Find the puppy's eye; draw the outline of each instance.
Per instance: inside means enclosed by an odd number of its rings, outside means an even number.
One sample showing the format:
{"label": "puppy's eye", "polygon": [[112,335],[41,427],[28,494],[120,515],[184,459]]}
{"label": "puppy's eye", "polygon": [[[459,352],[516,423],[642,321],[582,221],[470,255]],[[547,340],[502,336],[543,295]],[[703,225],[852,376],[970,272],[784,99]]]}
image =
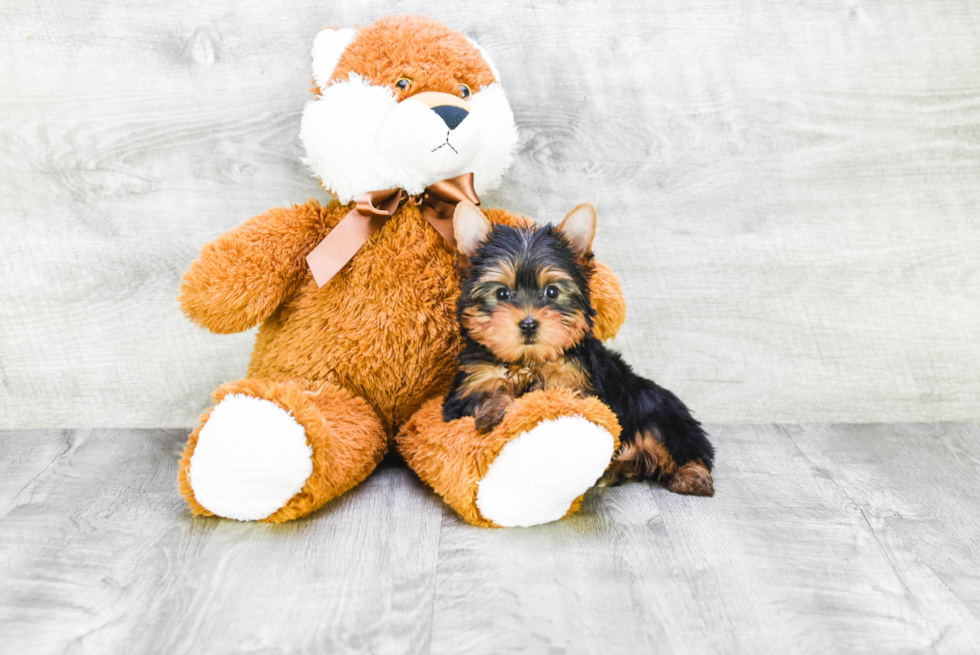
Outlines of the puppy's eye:
{"label": "puppy's eye", "polygon": [[458,88],[458,95],[463,99],[468,99],[472,94],[471,90],[469,86],[465,84],[460,84]]}
{"label": "puppy's eye", "polygon": [[505,288],[499,288],[496,292],[496,296],[497,300],[502,301],[508,300],[511,296],[510,290]]}
{"label": "puppy's eye", "polygon": [[406,91],[412,86],[412,81],[406,77],[402,77],[398,79],[395,85],[399,90]]}
{"label": "puppy's eye", "polygon": [[546,298],[553,300],[557,298],[560,292],[557,286],[552,285],[548,285],[545,289],[545,294]]}

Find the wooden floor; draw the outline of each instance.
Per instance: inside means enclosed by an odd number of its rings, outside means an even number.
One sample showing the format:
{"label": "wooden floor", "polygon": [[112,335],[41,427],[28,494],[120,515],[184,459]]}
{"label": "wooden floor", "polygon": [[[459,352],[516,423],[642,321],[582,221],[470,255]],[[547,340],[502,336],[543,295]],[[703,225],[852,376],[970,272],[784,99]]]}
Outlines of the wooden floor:
{"label": "wooden floor", "polygon": [[175,465],[186,431],[0,431],[0,653],[501,653],[741,653],[906,652],[973,653],[980,651],[980,506],[974,486],[980,467],[980,426],[971,423],[855,426],[712,426],[719,453],[715,499],[678,497],[657,486],[634,485],[594,493],[574,518],[534,529],[486,530],[464,525],[404,467],[382,468],[361,487],[307,519],[281,526],[190,518],[175,490]]}

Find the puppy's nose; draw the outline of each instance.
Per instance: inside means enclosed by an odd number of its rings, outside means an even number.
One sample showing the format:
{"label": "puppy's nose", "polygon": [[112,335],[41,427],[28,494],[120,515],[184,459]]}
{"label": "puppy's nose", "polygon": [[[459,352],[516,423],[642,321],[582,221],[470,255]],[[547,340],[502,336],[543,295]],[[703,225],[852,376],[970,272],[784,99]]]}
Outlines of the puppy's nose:
{"label": "puppy's nose", "polygon": [[450,105],[442,105],[431,108],[433,112],[440,116],[450,130],[454,129],[467,117],[469,112],[465,109],[461,107]]}
{"label": "puppy's nose", "polygon": [[538,321],[531,317],[527,317],[519,323],[520,330],[523,334],[528,335],[535,333],[539,325]]}

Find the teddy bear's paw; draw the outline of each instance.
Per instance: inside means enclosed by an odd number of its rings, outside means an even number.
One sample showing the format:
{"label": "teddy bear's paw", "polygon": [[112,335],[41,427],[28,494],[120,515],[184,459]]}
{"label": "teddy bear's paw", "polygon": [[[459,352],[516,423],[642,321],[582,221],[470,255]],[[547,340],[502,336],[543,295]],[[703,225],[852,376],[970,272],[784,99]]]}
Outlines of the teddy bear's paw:
{"label": "teddy bear's paw", "polygon": [[610,462],[615,446],[615,439],[609,431],[581,416],[561,416],[556,419],[542,421],[504,446],[479,484],[476,504],[483,517],[502,527],[526,527],[555,521],[565,516],[574,501],[596,483]]}
{"label": "teddy bear's paw", "polygon": [[190,460],[188,479],[197,502],[215,515],[238,520],[259,520],[267,517],[282,507],[303,488],[313,469],[312,459],[313,451],[307,440],[305,429],[292,415],[271,401],[240,393],[227,395],[214,408],[200,431],[196,447]]}

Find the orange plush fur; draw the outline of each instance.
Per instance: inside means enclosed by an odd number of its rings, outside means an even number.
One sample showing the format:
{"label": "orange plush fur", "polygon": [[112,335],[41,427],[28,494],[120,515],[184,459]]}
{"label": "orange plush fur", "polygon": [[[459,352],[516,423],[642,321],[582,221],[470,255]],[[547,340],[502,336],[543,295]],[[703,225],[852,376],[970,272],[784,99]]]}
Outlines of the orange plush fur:
{"label": "orange plush fur", "polygon": [[[278,523],[307,514],[363,480],[380,461],[397,432],[427,401],[431,402],[398,439],[408,462],[470,522],[486,525],[473,504],[475,482],[509,435],[563,411],[586,416],[618,435],[614,414],[595,400],[566,398],[558,392],[524,398],[492,435],[475,435],[470,422],[460,421],[447,433],[437,406],[450,385],[461,340],[455,313],[460,281],[456,254],[411,201],[403,205],[323,288],[317,288],[304,258],[355,205],[332,202],[325,206],[313,199],[304,204],[271,210],[249,220],[205,246],[184,277],[180,293],[180,305],[191,320],[216,333],[240,332],[261,324],[246,379],[228,383],[215,392],[216,403],[229,394],[241,393],[274,402],[303,425],[313,453],[313,472],[302,489],[285,506],[262,520]],[[407,71],[413,79],[409,94],[424,91],[454,93],[462,82],[475,89],[494,80],[491,69],[464,37],[426,18],[397,18],[413,29],[392,30],[383,20],[365,29],[338,61],[334,77],[340,80],[353,71],[404,96],[395,84]],[[617,279],[607,268],[597,263],[591,286],[598,338],[611,338],[623,322],[626,308]],[[190,463],[209,409],[188,441],[179,469],[180,490],[195,514],[211,514],[196,500],[189,477]],[[513,223],[521,219],[497,208],[484,211],[492,222]],[[440,444],[454,438],[455,446]]]}
{"label": "orange plush fur", "polygon": [[[572,389],[558,388],[553,390],[531,392],[517,399],[511,406],[502,422],[488,433],[477,432],[473,416],[459,419],[448,425],[443,423],[441,398],[431,400],[421,408],[398,435],[398,446],[407,463],[469,523],[485,527],[498,527],[481,515],[476,505],[478,485],[501,450],[513,437],[533,428],[538,422],[572,414],[582,416],[608,430],[615,439],[615,450],[619,447],[620,426],[613,412],[595,397],[581,398]],[[576,512],[581,501],[581,496],[573,502],[566,515]]]}
{"label": "orange plush fur", "polygon": [[[362,29],[356,42],[350,46],[334,71],[333,80],[345,80],[352,71],[378,85],[391,85],[397,99],[401,99],[422,90],[455,94],[459,84],[464,83],[475,92],[482,86],[493,82],[493,75],[486,63],[472,47],[464,36],[430,19],[420,16],[385,17]],[[399,89],[393,85],[404,76],[413,82],[408,89]],[[385,53],[385,58],[379,58],[379,53]]]}
{"label": "orange plush fur", "polygon": [[[455,370],[455,357],[462,343],[454,311],[458,297],[460,279],[455,253],[412,204],[404,206],[324,288],[318,290],[306,266],[305,256],[353,206],[332,203],[325,207],[313,200],[289,209],[275,209],[254,218],[207,245],[184,278],[179,299],[189,318],[215,332],[237,332],[253,327],[266,316],[258,334],[247,378],[217,390],[215,402],[242,385],[258,390],[255,394],[296,413],[296,403],[280,402],[277,387],[257,387],[258,380],[329,382],[351,393],[348,403],[333,403],[342,413],[363,416],[368,427],[358,431],[369,456],[347,475],[327,481],[314,474],[291,504],[264,520],[278,523],[308,513],[362,480],[386,452],[389,440],[426,400],[446,394]],[[625,319],[625,306],[616,277],[600,263],[593,278],[593,300],[598,312],[596,335],[612,337]],[[191,436],[180,466],[180,488],[194,513],[207,513],[194,498],[186,473],[200,427]],[[485,211],[490,221],[515,224],[521,219],[498,208]],[[317,433],[308,431],[308,439],[318,455]],[[291,265],[277,274],[275,263],[284,261]],[[365,400],[372,412],[362,412]]]}
{"label": "orange plush fur", "polygon": [[[386,442],[381,436],[383,432],[377,418],[365,401],[354,397],[346,390],[326,382],[315,383],[301,380],[282,381],[245,379],[223,385],[214,392],[215,404],[230,394],[246,394],[267,399],[293,414],[306,428],[307,437],[316,459],[313,473],[302,491],[285,506],[264,520],[277,523],[297,518],[316,510],[328,500],[344,492],[363,480],[381,460],[386,450]],[[190,457],[196,447],[200,430],[211,414],[209,409],[201,419],[200,424],[191,434],[179,468],[178,481],[180,489],[194,514],[213,515],[199,504],[194,496],[187,473]]]}

